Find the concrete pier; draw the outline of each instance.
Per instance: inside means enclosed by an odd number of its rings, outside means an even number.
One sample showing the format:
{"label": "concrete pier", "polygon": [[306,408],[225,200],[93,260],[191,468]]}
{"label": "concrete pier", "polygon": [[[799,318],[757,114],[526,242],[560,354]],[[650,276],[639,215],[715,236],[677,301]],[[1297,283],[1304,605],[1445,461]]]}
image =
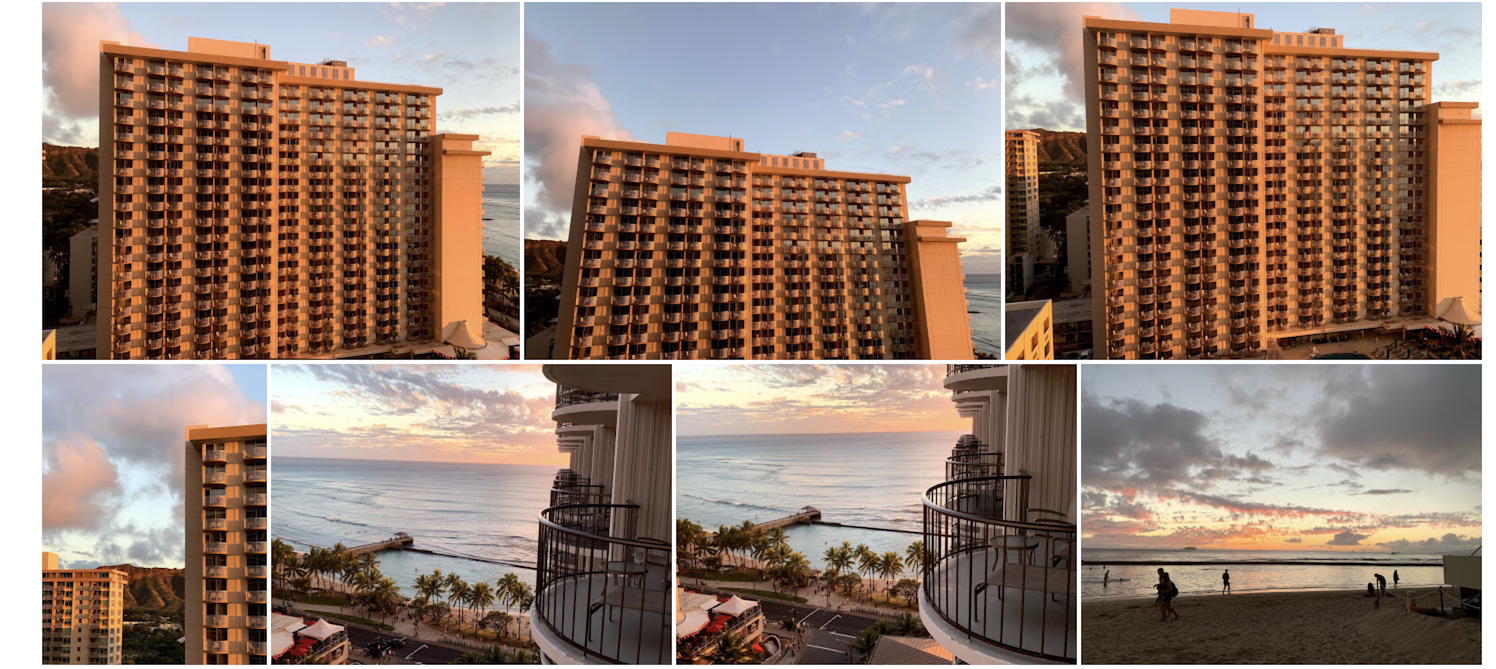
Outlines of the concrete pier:
{"label": "concrete pier", "polygon": [[803,508],[801,512],[790,516],[771,521],[756,524],[755,528],[760,530],[767,531],[800,523],[805,523],[817,521],[821,518],[821,512],[816,508],[807,506]]}
{"label": "concrete pier", "polygon": [[346,549],[348,555],[356,555],[390,549],[403,548],[413,545],[414,541],[412,537],[403,532],[398,532],[389,539],[377,542],[370,543]]}

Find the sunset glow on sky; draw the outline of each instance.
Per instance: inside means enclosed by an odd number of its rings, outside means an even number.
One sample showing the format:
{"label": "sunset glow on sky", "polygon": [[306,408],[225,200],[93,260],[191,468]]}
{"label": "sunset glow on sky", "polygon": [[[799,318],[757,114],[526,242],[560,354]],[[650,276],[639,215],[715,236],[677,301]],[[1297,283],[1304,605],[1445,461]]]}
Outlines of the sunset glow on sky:
{"label": "sunset glow on sky", "polygon": [[1083,375],[1082,448],[1082,539],[1093,548],[1178,548],[1186,546],[1268,550],[1330,550],[1423,553],[1468,552],[1479,546],[1481,534],[1480,370],[1478,366],[1262,365],[1124,366],[1088,367]]}
{"label": "sunset glow on sky", "polygon": [[960,417],[951,401],[951,393],[942,386],[945,373],[944,365],[874,365],[852,364],[825,365],[769,364],[762,365],[682,366],[676,369],[678,428],[680,435],[843,433],[956,430],[969,431],[970,419]]}
{"label": "sunset glow on sky", "polygon": [[539,365],[332,365],[279,365],[273,368],[272,447],[277,456],[444,462],[564,465],[567,457],[557,451],[552,414],[556,386],[542,376]]}

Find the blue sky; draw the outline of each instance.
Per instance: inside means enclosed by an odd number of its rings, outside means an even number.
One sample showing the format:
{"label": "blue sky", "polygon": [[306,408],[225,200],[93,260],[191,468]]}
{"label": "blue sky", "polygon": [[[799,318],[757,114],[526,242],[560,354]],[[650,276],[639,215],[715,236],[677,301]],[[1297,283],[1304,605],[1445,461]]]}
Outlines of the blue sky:
{"label": "blue sky", "polygon": [[345,4],[221,3],[46,3],[43,12],[43,140],[54,144],[97,146],[97,60],[99,40],[185,51],[190,36],[270,44],[272,59],[311,62],[327,59],[347,60],[360,80],[435,86],[445,89],[437,102],[437,131],[481,135],[480,148],[493,152],[485,161],[485,183],[515,183],[519,181],[521,28],[519,3],[349,3]]}
{"label": "blue sky", "polygon": [[65,567],[76,568],[125,563],[154,567],[182,567],[184,556],[184,504],[185,428],[190,425],[231,426],[266,422],[266,366],[262,364],[190,364],[48,365],[43,371],[42,404],[42,492],[43,550],[59,553]]}
{"label": "blue sky", "polygon": [[809,150],[825,158],[827,169],[908,175],[912,217],[951,221],[971,240],[962,248],[968,266],[994,263],[1000,240],[1001,93],[998,85],[1001,29],[997,4],[595,4],[539,3],[526,6],[526,225],[529,238],[562,238],[567,222],[581,134],[663,143],[667,130],[743,137],[747,150],[778,154]]}
{"label": "blue sky", "polygon": [[1007,127],[1084,131],[1084,105],[1081,95],[1081,17],[1085,15],[1167,23],[1170,7],[1253,13],[1259,28],[1302,33],[1312,27],[1334,28],[1345,37],[1346,48],[1433,51],[1442,56],[1432,67],[1432,100],[1479,101],[1481,97],[1481,8],[1479,3],[1265,3],[1229,5],[1220,3],[1008,3],[1006,94],[1008,103],[1005,120]]}
{"label": "blue sky", "polygon": [[1258,549],[1372,550],[1408,552],[1468,551],[1481,544],[1481,385],[1479,365],[1323,365],[1136,365],[1088,367],[1084,375],[1082,411],[1082,529],[1089,544],[1096,547],[1179,548],[1183,546]]}

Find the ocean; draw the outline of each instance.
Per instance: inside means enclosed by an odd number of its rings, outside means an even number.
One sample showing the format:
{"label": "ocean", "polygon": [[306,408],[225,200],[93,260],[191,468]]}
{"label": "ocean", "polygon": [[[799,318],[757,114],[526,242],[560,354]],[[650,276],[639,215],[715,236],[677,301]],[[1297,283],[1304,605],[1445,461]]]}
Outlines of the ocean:
{"label": "ocean", "polygon": [[276,456],[272,460],[272,535],[304,551],[311,545],[330,547],[340,541],[349,547],[388,538],[402,530],[414,538],[414,548],[435,552],[387,551],[377,553],[381,571],[399,584],[402,595],[414,597],[415,575],[439,569],[445,574],[455,572],[471,583],[479,581],[494,582],[510,571],[534,586],[538,515],[546,506],[555,466],[404,462]]}
{"label": "ocean", "polygon": [[975,350],[998,356],[1002,356],[1002,337],[1004,306],[1002,290],[1002,274],[970,274],[965,277],[964,284],[968,301],[972,331]]}
{"label": "ocean", "polygon": [[786,529],[791,546],[819,568],[825,548],[846,542],[863,543],[880,553],[892,550],[902,555],[909,544],[921,539],[923,517],[921,499],[925,490],[942,482],[945,461],[960,432],[925,432],[727,436],[680,436],[677,441],[677,517],[687,518],[713,531],[720,525],[767,521],[794,514],[807,505],[821,510],[823,521],[862,526],[870,529],[800,524]]}
{"label": "ocean", "polygon": [[[1424,587],[1443,583],[1442,560],[1439,555],[1426,555],[1328,551],[1168,550],[1082,549],[1081,580],[1082,601],[1102,599],[1149,598],[1156,596],[1157,568],[1162,566],[1179,586],[1182,595],[1220,593],[1222,588],[1222,571],[1230,570],[1232,592],[1327,590],[1363,590],[1378,572],[1387,578],[1389,588],[1393,587],[1392,574],[1396,570],[1403,586]],[[1112,561],[1154,563],[1139,565],[1101,565]],[[1103,588],[1103,577],[1109,569],[1111,582]],[[1261,562],[1265,564],[1218,564],[1242,561]],[[1185,562],[1190,564],[1156,564],[1159,562]]]}
{"label": "ocean", "polygon": [[522,255],[520,185],[505,185],[485,184],[483,195],[483,217],[488,220],[483,221],[483,246],[485,255],[495,255],[510,263],[518,272]]}

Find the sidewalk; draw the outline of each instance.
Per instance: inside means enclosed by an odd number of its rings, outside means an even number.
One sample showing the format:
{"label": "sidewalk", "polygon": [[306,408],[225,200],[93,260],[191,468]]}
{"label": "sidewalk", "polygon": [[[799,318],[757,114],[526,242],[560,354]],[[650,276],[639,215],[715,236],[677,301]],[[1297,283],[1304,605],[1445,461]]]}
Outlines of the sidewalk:
{"label": "sidewalk", "polygon": [[[476,649],[496,643],[471,637],[463,637],[452,632],[454,625],[449,623],[437,626],[428,621],[416,621],[413,614],[403,612],[387,617],[384,622],[396,628],[391,633],[422,641],[428,641]],[[332,613],[365,617],[348,605],[340,609],[335,606],[303,603],[294,601],[290,604],[297,609],[311,613]],[[341,621],[332,617],[329,622],[336,624]],[[368,618],[375,622],[379,622],[379,618]],[[529,625],[527,614],[524,625]],[[508,646],[514,648],[518,646]]]}

